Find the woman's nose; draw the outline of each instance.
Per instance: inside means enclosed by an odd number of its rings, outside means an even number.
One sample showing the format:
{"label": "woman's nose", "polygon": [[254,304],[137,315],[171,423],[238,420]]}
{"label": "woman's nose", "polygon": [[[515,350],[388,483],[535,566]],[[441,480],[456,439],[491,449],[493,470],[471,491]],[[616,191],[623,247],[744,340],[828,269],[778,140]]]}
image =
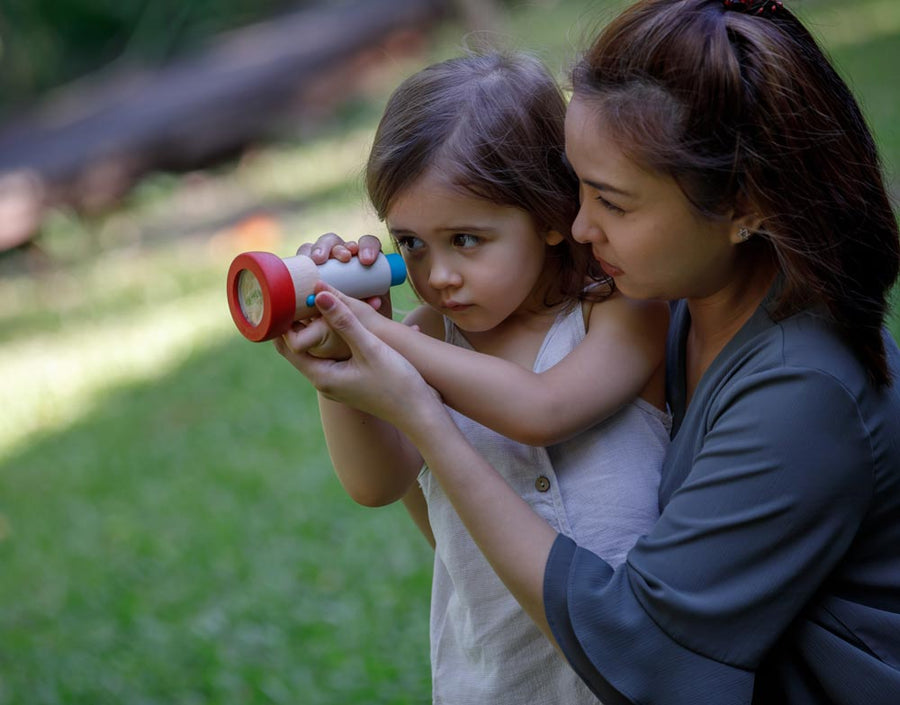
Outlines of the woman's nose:
{"label": "woman's nose", "polygon": [[579,210],[573,223],[571,229],[572,236],[578,243],[587,244],[595,242],[603,238],[602,232],[596,225],[592,224],[584,206],[582,205]]}

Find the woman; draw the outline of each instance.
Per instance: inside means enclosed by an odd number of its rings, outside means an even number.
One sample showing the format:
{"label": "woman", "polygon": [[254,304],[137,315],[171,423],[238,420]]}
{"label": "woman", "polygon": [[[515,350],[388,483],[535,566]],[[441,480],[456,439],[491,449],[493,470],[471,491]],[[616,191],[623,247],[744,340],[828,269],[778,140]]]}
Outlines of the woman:
{"label": "woman", "polygon": [[582,207],[572,229],[628,297],[674,301],[668,355],[668,401],[676,422],[662,475],[659,521],[616,569],[543,523],[465,442],[430,389],[404,360],[362,328],[343,298],[326,290],[316,300],[325,320],[354,350],[346,363],[304,358],[301,369],[324,394],[389,420],[413,441],[488,560],[514,595],[604,703],[900,703],[900,351],[883,329],[888,294],[897,277],[900,254],[896,221],[885,192],[874,142],[852,95],[799,21],[777,1],[645,0],[628,8],[602,32],[573,73],[574,94],[566,121],[566,153],[580,181]]}

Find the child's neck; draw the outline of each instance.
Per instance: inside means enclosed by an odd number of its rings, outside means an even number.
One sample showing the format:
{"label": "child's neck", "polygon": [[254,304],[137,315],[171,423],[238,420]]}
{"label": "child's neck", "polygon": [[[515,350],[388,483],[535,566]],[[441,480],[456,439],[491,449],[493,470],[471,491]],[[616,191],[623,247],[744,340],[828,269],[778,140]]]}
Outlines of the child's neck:
{"label": "child's neck", "polygon": [[561,291],[560,282],[561,276],[557,267],[548,262],[542,275],[536,283],[526,300],[521,303],[517,310],[492,329],[475,333],[463,331],[464,337],[476,351],[516,363],[527,369],[531,370],[545,338],[558,314],[566,306],[574,303]]}
{"label": "child's neck", "polygon": [[461,331],[464,337],[476,351],[516,363],[528,370],[532,370],[538,353],[562,306],[542,307],[537,310],[521,310],[508,317],[497,326],[487,331],[471,332]]}

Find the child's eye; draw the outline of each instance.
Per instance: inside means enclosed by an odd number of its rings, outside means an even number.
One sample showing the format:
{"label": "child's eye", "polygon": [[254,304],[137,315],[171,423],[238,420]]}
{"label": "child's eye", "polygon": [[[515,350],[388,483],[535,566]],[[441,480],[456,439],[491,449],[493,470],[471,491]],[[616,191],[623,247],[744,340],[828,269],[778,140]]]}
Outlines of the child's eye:
{"label": "child's eye", "polygon": [[623,209],[613,204],[601,196],[597,196],[596,199],[598,201],[608,210],[614,213],[619,214],[624,214],[625,212]]}
{"label": "child's eye", "polygon": [[459,248],[469,248],[474,247],[481,243],[481,238],[472,234],[458,233],[453,236],[452,241],[453,246]]}
{"label": "child's eye", "polygon": [[422,249],[424,246],[424,242],[416,236],[402,236],[395,239],[398,248],[403,251],[412,252]]}

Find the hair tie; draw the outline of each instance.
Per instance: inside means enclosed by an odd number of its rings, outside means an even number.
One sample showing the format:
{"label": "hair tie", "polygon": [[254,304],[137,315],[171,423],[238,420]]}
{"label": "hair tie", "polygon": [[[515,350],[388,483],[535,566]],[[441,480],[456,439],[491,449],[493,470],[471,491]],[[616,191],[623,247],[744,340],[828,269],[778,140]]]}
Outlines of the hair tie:
{"label": "hair tie", "polygon": [[782,0],[723,0],[723,4],[726,10],[732,10],[748,14],[760,16],[773,17],[783,6]]}

